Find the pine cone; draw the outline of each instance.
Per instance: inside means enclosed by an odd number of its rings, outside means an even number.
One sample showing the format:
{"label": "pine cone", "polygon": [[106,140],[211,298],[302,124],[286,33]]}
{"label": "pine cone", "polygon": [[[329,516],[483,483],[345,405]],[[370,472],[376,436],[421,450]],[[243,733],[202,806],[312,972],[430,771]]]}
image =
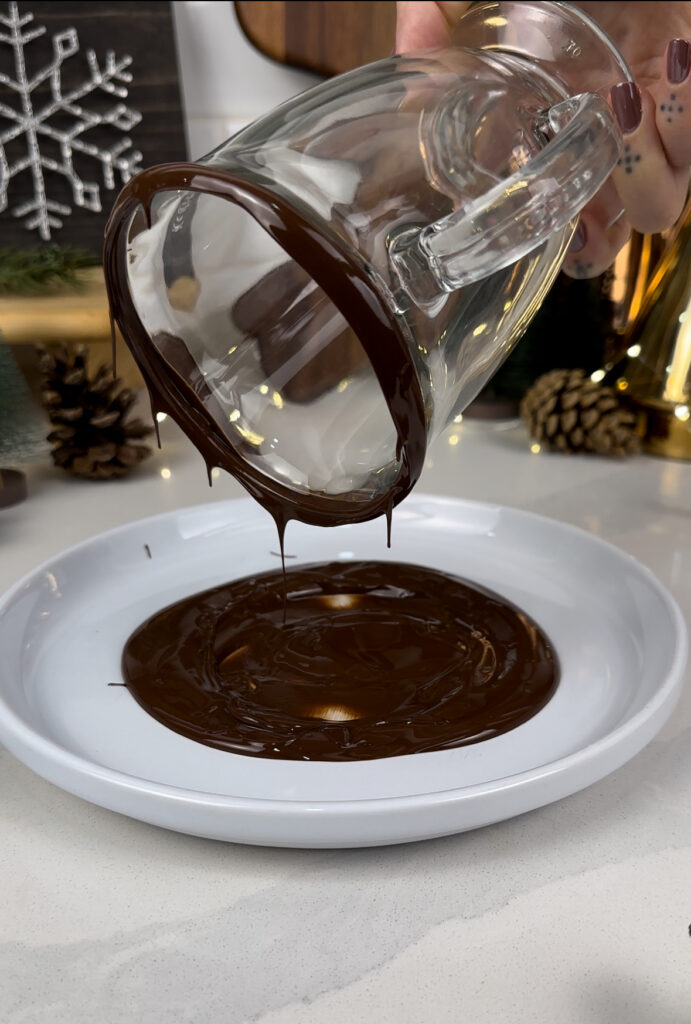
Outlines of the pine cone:
{"label": "pine cone", "polygon": [[640,448],[640,440],[636,432],[636,415],[625,406],[612,388],[593,381],[582,369],[570,370],[554,370],[541,376],[526,393],[521,403],[520,412],[532,439],[545,448],[567,453],[582,452],[621,456],[636,453]]}
{"label": "pine cone", "polygon": [[101,366],[91,378],[88,372],[88,347],[79,345],[72,349],[60,346],[53,349],[39,349],[42,374],[42,400],[54,428],[47,438],[53,444],[52,457],[56,465],[78,476],[93,479],[107,479],[124,475],[151,453],[151,449],[139,441],[153,432],[151,427],[139,419],[125,421],[137,397],[130,389],[119,389],[121,383],[107,366]]}

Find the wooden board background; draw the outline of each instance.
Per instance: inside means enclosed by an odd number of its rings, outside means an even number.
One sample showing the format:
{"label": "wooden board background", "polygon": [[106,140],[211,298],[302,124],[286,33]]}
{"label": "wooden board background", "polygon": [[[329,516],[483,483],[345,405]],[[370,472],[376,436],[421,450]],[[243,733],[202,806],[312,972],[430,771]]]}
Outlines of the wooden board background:
{"label": "wooden board background", "polygon": [[[89,79],[85,50],[93,48],[103,68],[106,51],[113,50],[117,58],[128,55],[134,58],[130,70],[134,76],[125,103],[143,114],[142,121],[128,133],[135,148],[144,153],[141,166],[187,158],[171,7],[170,3],[147,0],[121,0],[117,2],[58,2],[39,0],[19,0],[19,14],[34,13],[34,22],[24,30],[45,24],[47,34],[25,46],[29,75],[47,65],[52,59],[52,36],[69,28],[76,28],[81,50],[63,63],[63,89]],[[48,197],[72,207],[72,214],[64,219],[64,228],[55,232],[52,241],[85,247],[100,254],[105,224],[109,210],[121,186],[119,174],[113,192],[104,188],[100,162],[80,155],[75,160],[76,171],[83,179],[99,182],[103,211],[99,214],[73,206],[70,185],[58,174],[45,172]],[[9,188],[9,208],[0,214],[0,245],[33,246],[41,241],[36,231],[26,230],[10,211],[17,203],[31,196],[33,191],[31,172],[27,169],[11,181]],[[100,110],[113,105],[114,98],[98,89],[80,101],[87,110]],[[84,138],[97,144],[112,144],[122,134],[111,129],[96,127],[86,132]],[[14,75],[14,57],[10,47],[3,43],[0,47],[0,71]],[[0,101],[16,110],[21,99],[6,86],[0,85]],[[27,152],[24,138],[19,138],[7,146],[9,162]],[[42,105],[51,95],[47,82],[33,93],[33,103]],[[56,144],[49,140],[40,142],[47,155],[57,157]],[[7,16],[9,6],[5,0],[0,0],[0,11]],[[8,121],[0,112],[0,129],[6,128]]]}
{"label": "wooden board background", "polygon": [[380,0],[371,2],[305,1],[281,2],[246,0],[236,0],[235,5],[239,21],[247,37],[262,53],[282,63],[311,70],[326,75],[337,74],[389,55],[394,48],[396,3]]}

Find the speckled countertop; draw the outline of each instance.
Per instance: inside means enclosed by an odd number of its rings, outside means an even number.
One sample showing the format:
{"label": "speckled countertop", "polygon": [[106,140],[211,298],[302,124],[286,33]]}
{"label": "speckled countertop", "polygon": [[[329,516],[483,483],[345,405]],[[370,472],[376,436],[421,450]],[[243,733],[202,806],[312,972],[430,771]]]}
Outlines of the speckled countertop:
{"label": "speckled countertop", "polygon": [[[290,851],[237,846],[170,833],[90,805],[39,779],[6,752],[0,752],[0,1020],[5,1024],[369,1024],[497,1024],[684,1024],[691,1020],[691,693],[687,688],[677,710],[657,738],[631,762],[596,785],[570,798],[510,821],[458,836],[396,847],[345,851]],[[676,597],[687,620],[691,611],[691,464],[642,457],[619,464],[591,457],[531,456],[521,427],[464,423],[453,446],[443,437],[434,447],[420,489],[521,507],[576,525],[618,545],[650,568]],[[221,476],[209,495],[204,468],[171,422],[163,424],[164,447],[129,481],[94,485],[66,479],[45,465],[29,467],[30,500],[0,514],[0,590],[48,556],[103,529],[165,510],[239,495],[239,488]]]}

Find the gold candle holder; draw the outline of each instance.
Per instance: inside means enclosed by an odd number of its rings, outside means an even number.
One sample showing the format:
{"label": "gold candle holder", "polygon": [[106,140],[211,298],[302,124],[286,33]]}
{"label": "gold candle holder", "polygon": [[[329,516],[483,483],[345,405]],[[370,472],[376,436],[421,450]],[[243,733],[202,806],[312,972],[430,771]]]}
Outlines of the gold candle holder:
{"label": "gold candle holder", "polygon": [[644,450],[652,454],[691,460],[691,200],[677,225],[670,232],[646,242],[652,252],[662,243],[661,256],[650,259],[646,272],[647,280],[639,301],[630,306],[628,318],[621,333],[621,346],[626,354],[614,372],[616,387],[625,394],[639,416],[639,429]]}

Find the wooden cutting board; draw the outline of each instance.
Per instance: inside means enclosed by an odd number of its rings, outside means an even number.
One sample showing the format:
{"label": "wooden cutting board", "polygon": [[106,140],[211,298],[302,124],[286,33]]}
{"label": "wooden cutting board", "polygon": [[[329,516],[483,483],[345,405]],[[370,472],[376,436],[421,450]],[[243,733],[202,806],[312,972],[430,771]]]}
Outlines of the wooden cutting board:
{"label": "wooden cutting board", "polygon": [[395,2],[356,2],[278,2],[247,0],[237,0],[235,6],[240,24],[248,39],[265,55],[281,63],[310,70],[328,76],[340,73],[389,55],[394,48],[396,8]]}

